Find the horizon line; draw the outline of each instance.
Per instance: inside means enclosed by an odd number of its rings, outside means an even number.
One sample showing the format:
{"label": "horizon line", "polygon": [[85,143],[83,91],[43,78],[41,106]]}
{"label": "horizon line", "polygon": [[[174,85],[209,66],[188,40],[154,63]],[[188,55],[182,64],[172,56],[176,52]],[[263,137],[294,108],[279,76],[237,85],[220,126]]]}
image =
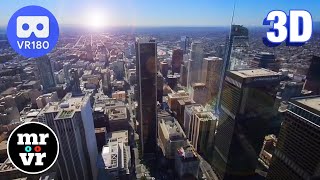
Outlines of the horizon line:
{"label": "horizon line", "polygon": [[[121,25],[117,26],[109,26],[101,27],[102,29],[115,28],[227,28],[231,26],[229,25]],[[89,26],[78,24],[60,24],[59,26],[63,28],[64,27],[74,27],[91,28]],[[260,25],[242,25],[245,27],[264,27],[266,26]],[[0,23],[0,28],[6,28],[7,26],[2,24],[2,26]],[[95,29],[96,28],[92,28],[93,29]],[[241,25],[240,23],[239,25]]]}

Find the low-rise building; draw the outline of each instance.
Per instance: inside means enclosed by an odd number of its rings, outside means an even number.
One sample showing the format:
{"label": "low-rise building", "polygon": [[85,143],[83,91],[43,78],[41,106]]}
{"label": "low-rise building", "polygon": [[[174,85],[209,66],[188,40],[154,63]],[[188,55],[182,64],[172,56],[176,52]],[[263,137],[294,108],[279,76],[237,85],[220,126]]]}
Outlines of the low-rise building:
{"label": "low-rise building", "polygon": [[115,91],[117,92],[112,93],[112,98],[114,98],[118,100],[125,101],[126,99],[126,95],[125,91]]}
{"label": "low-rise building", "polygon": [[41,109],[45,107],[49,102],[57,102],[59,100],[58,97],[57,92],[53,92],[51,93],[44,94],[40,96],[36,99],[36,101],[37,107]]}
{"label": "low-rise building", "polygon": [[106,113],[108,118],[107,123],[107,128],[109,131],[110,132],[122,130],[128,130],[129,126],[129,124],[127,110],[126,106],[124,106],[118,105],[120,106],[116,106],[110,107],[106,109]]}
{"label": "low-rise building", "polygon": [[101,154],[98,159],[98,163],[97,163],[99,171],[99,174],[98,179],[123,179],[128,180],[130,179],[131,165],[131,160],[130,147],[128,144],[128,131],[126,130],[124,131],[118,131],[109,133],[107,137],[107,144],[103,146]]}
{"label": "low-rise building", "polygon": [[187,92],[181,90],[176,93],[169,93],[168,96],[168,105],[172,111],[176,111],[178,106],[178,100],[184,99],[182,100],[188,100],[190,98],[188,93],[185,93]]}
{"label": "low-rise building", "polygon": [[183,130],[178,122],[175,118],[170,116],[165,116],[167,117],[158,117],[159,124],[159,128],[158,132],[160,148],[161,148],[163,153],[166,158],[170,159],[174,159],[176,150],[180,147],[185,146],[187,143],[187,138]]}
{"label": "low-rise building", "polygon": [[194,149],[191,145],[186,145],[188,146],[180,147],[180,148],[176,150],[175,166],[175,170],[178,175],[180,179],[183,179],[183,176],[187,174],[190,174],[194,176],[194,177],[198,177],[200,161],[198,155]]}

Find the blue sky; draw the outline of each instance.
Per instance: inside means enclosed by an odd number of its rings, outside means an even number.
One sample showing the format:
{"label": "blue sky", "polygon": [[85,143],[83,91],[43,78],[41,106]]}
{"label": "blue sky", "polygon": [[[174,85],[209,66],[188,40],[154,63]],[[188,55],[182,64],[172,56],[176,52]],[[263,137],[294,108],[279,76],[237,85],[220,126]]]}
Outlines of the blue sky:
{"label": "blue sky", "polygon": [[[230,25],[234,0],[0,0],[0,25],[6,25],[11,15],[18,9],[28,5],[40,5],[50,10],[56,17],[60,24],[89,24],[93,21],[103,22],[108,26],[125,26],[129,25],[138,26],[221,26]],[[247,25],[261,25],[264,18],[270,10],[278,9],[287,12],[291,9],[304,9],[309,11],[312,15],[314,21],[320,21],[320,1],[314,0],[237,0],[234,23]]]}

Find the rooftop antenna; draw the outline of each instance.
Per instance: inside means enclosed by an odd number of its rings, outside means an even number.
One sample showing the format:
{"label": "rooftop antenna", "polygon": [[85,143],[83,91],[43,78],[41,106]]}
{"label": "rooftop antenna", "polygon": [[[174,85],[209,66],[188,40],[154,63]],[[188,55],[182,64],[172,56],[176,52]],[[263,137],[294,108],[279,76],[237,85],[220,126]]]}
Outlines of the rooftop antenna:
{"label": "rooftop antenna", "polygon": [[214,110],[215,113],[219,114],[220,112],[220,107],[222,91],[223,82],[225,77],[226,71],[229,61],[232,45],[233,40],[232,33],[232,26],[234,22],[234,16],[235,14],[236,2],[238,0],[234,0],[233,12],[232,13],[231,23],[229,35],[227,38],[225,49],[225,53],[223,59],[223,66],[222,71],[220,75],[221,77],[220,76],[219,90],[217,98],[216,103]]}
{"label": "rooftop antenna", "polygon": [[235,11],[236,5],[236,1],[238,0],[234,0],[233,13],[232,14],[231,25],[235,25],[233,24],[234,20]]}

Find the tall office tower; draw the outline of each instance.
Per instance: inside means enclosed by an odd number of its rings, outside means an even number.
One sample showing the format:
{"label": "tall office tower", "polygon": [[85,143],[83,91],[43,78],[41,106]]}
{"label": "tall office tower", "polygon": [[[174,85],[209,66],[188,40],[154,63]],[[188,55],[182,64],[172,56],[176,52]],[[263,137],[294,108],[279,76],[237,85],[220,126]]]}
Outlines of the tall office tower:
{"label": "tall office tower", "polygon": [[253,60],[251,60],[250,65],[251,68],[263,68],[270,69],[270,70],[278,72],[280,68],[280,61],[276,61],[275,55],[271,53],[266,52],[263,52],[256,54]]}
{"label": "tall office tower", "polygon": [[109,67],[113,70],[115,78],[118,80],[123,80],[125,74],[123,73],[125,72],[124,69],[125,62],[121,59],[118,59],[118,60],[111,63]]}
{"label": "tall office tower", "polygon": [[188,65],[186,65],[182,64],[181,66],[180,75],[180,79],[179,81],[181,85],[186,87],[187,86],[188,74]]}
{"label": "tall office tower", "polygon": [[87,44],[85,48],[86,50],[86,56],[87,60],[93,60],[93,55],[92,48],[91,44]]}
{"label": "tall office tower", "polygon": [[70,78],[70,82],[72,94],[74,96],[81,95],[82,93],[80,86],[80,81],[79,77],[80,78],[78,74],[78,70],[73,68],[69,70]]}
{"label": "tall office tower", "polygon": [[54,76],[52,66],[50,60],[48,56],[44,56],[37,58],[36,61],[39,72],[40,78],[41,83],[43,87],[43,90],[46,91],[50,90],[50,88],[54,88],[56,85],[54,78]]}
{"label": "tall office tower", "polygon": [[213,57],[207,57],[209,58],[204,58],[202,69],[203,77],[202,75],[203,79],[202,81],[205,83],[208,90],[206,103],[213,104],[216,99],[218,94],[219,88],[220,77],[223,64],[223,60],[221,58]]}
{"label": "tall office tower", "polygon": [[261,149],[265,135],[269,134],[271,130],[269,128],[276,119],[277,110],[274,106],[276,95],[276,88],[280,82],[280,76],[278,73],[265,69],[253,69],[249,70],[228,71],[223,85],[221,104],[221,111],[219,115],[220,119],[215,138],[215,142],[213,164],[220,175],[221,179],[244,178],[254,175],[258,160],[258,155]]}
{"label": "tall office tower", "polygon": [[192,89],[190,91],[190,95],[192,100],[197,103],[202,105],[205,106],[207,101],[208,89],[204,83],[193,83],[192,85]]}
{"label": "tall office tower", "polygon": [[189,105],[185,106],[185,110],[184,117],[185,118],[184,125],[186,135],[197,152],[202,155],[208,161],[212,161],[212,153],[214,141],[214,136],[216,129],[217,117],[212,114],[212,113],[207,111],[202,105],[196,104],[192,104],[194,105]]}
{"label": "tall office tower", "polygon": [[97,176],[96,161],[98,155],[92,111],[89,99],[91,95],[73,97],[71,93],[69,93],[62,99],[61,103],[50,103],[39,113],[38,117],[39,121],[44,122],[54,130],[59,140],[60,152],[57,163],[62,180],[85,180],[96,179]]}
{"label": "tall office tower", "polygon": [[215,48],[216,54],[216,56],[220,58],[224,58],[226,47],[225,49],[225,45],[220,45]]}
{"label": "tall office tower", "polygon": [[232,51],[229,51],[229,59],[228,70],[234,70],[247,69],[249,66],[249,54],[248,52],[249,48],[249,44],[248,29],[242,26],[236,25],[232,25],[231,36],[231,40],[230,38],[229,45]]}
{"label": "tall office tower", "polygon": [[175,49],[174,51],[173,49],[172,60],[172,72],[175,73],[180,73],[181,67],[181,66],[183,63],[183,50],[179,49]]}
{"label": "tall office tower", "polygon": [[68,84],[70,84],[70,77],[69,70],[71,69],[71,65],[68,61],[67,63],[64,63],[63,66],[63,70],[65,82]]}
{"label": "tall office tower", "polygon": [[164,79],[163,75],[161,73],[157,73],[157,100],[159,103],[163,103],[163,93]]}
{"label": "tall office tower", "polygon": [[[224,55],[224,59],[221,76],[220,75],[219,90],[216,109],[218,113],[220,110],[222,89],[224,81],[227,71],[240,69],[244,68],[248,68],[247,67],[243,61],[248,61],[247,57],[248,53],[247,52],[249,44],[248,43],[248,37],[249,33],[248,29],[240,25],[233,25],[232,24],[230,33],[228,39],[227,37],[226,49]],[[242,63],[243,67],[241,68],[237,68],[242,66],[241,65]]]}
{"label": "tall office tower", "polygon": [[307,74],[307,81],[305,85],[305,89],[313,91],[313,94],[319,95],[320,93],[320,70],[319,72],[320,66],[320,57],[316,56],[313,56],[311,60],[310,59],[311,63]]}
{"label": "tall office tower", "polygon": [[178,84],[178,80],[180,77],[180,75],[178,74],[174,74],[176,75],[168,75],[167,78],[167,83],[169,87],[173,90],[176,90]]}
{"label": "tall office tower", "polygon": [[104,94],[105,94],[109,96],[111,96],[112,91],[111,82],[111,73],[110,69],[103,69],[101,70],[102,78],[102,87]]}
{"label": "tall office tower", "polygon": [[156,67],[157,55],[157,45],[155,40],[145,39],[136,39],[136,62],[137,78],[138,92],[137,96],[138,104],[138,114],[139,130],[141,145],[141,150],[144,155],[149,154],[154,154],[157,146],[157,114],[156,110],[157,106],[157,71]]}
{"label": "tall office tower", "polygon": [[320,96],[312,96],[308,97],[295,98],[289,101],[289,105],[287,110],[285,113],[285,118],[282,125],[275,150],[272,157],[271,163],[267,177],[268,180],[281,179],[299,180],[302,179],[319,179],[320,177],[319,165],[320,159],[320,145],[319,141],[320,137]]}
{"label": "tall office tower", "polygon": [[196,41],[191,43],[191,60],[189,66],[189,86],[190,86],[194,83],[199,82],[201,79],[201,70],[203,59],[204,54],[203,49],[203,44],[200,42]]}
{"label": "tall office tower", "polygon": [[180,47],[183,51],[184,54],[188,53],[190,41],[190,38],[186,36],[182,36],[180,42]]}
{"label": "tall office tower", "polygon": [[168,74],[169,66],[167,62],[166,61],[162,61],[161,63],[160,61],[160,71],[164,78],[165,77],[166,78]]}
{"label": "tall office tower", "polygon": [[184,114],[185,106],[188,105],[195,103],[189,98],[190,99],[180,99],[178,100],[176,114],[177,112],[177,119],[181,126],[185,125],[184,124]]}

